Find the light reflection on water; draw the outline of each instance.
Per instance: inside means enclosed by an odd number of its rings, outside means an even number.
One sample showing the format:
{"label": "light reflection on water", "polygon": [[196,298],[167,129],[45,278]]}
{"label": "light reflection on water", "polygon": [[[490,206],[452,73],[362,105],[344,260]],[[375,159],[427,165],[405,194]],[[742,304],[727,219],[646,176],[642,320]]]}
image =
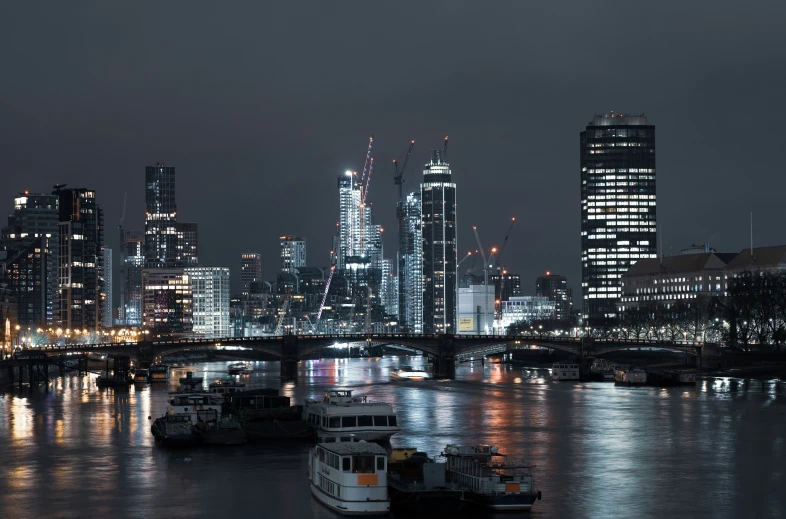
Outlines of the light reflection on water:
{"label": "light reflection on water", "polygon": [[[348,387],[395,406],[403,430],[392,439],[392,446],[416,447],[436,455],[449,443],[490,443],[535,465],[536,480],[545,497],[533,510],[532,517],[776,517],[784,513],[783,485],[786,462],[786,385],[781,380],[702,379],[694,388],[619,388],[607,383],[551,383],[547,370],[525,369],[499,364],[462,364],[454,381],[389,381],[390,371],[402,365],[425,368],[423,357],[387,357],[380,359],[343,359],[304,361],[299,364],[299,383],[280,384],[278,362],[254,362],[252,374],[241,378],[249,388],[276,387],[295,404],[332,386]],[[335,517],[311,500],[305,475],[308,444],[259,444],[228,448],[169,451],[154,447],[149,418],[164,414],[166,396],[186,370],[198,371],[206,384],[226,376],[226,361],[173,369],[170,384],[134,385],[126,392],[96,389],[94,378],[55,377],[49,387],[0,395],[0,517],[207,517],[212,516]]]}

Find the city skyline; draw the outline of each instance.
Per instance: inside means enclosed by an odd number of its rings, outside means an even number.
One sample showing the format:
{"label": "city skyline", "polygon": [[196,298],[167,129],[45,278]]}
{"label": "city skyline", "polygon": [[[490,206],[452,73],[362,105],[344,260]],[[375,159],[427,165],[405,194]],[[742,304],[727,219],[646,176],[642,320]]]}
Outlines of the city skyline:
{"label": "city skyline", "polygon": [[[200,262],[237,269],[242,251],[259,251],[264,265],[276,265],[279,235],[294,234],[309,238],[309,264],[328,266],[337,203],[332,194],[337,174],[363,166],[358,144],[374,133],[376,164],[371,197],[378,222],[387,229],[394,229],[396,192],[390,160],[403,157],[409,140],[417,140],[403,189],[410,193],[418,167],[427,161],[427,144],[451,135],[451,160],[462,170],[461,190],[474,196],[459,200],[459,257],[472,242],[471,225],[477,225],[485,243],[500,244],[506,222],[514,215],[519,221],[506,252],[508,269],[521,275],[524,293],[532,292],[534,278],[548,270],[565,274],[576,299],[580,298],[579,196],[575,135],[593,114],[607,111],[645,113],[658,125],[659,221],[665,253],[708,241],[718,250],[739,250],[749,244],[749,211],[754,210],[754,242],[757,247],[786,242],[779,225],[777,195],[786,185],[776,151],[786,131],[775,115],[783,111],[785,36],[774,24],[783,18],[781,7],[741,13],[720,7],[710,12],[692,4],[675,20],[667,6],[650,6],[645,27],[633,10],[601,6],[582,17],[563,19],[563,8],[548,5],[541,13],[526,6],[454,6],[447,11],[423,4],[405,18],[421,38],[405,42],[363,24],[353,36],[335,28],[358,27],[350,6],[338,6],[319,23],[308,19],[304,27],[327,43],[317,54],[309,44],[274,53],[274,42],[291,40],[278,26],[255,32],[250,20],[295,14],[289,5],[234,20],[238,25],[198,33],[200,13],[189,24],[173,6],[160,6],[142,44],[131,26],[108,32],[120,19],[120,12],[97,11],[83,17],[63,8],[61,25],[11,23],[1,37],[11,49],[14,41],[40,41],[7,56],[9,67],[24,71],[0,87],[19,109],[8,110],[4,122],[4,174],[9,192],[47,192],[58,181],[94,189],[105,205],[105,242],[114,247],[123,194],[128,193],[127,229],[142,229],[144,196],[138,182],[139,169],[158,160],[178,167],[179,217],[200,223]],[[454,28],[471,25],[496,34],[492,39],[466,37],[464,31],[451,31],[438,40],[426,36],[429,20],[446,15]],[[191,69],[188,46],[173,46],[173,36],[214,49],[199,62],[217,71],[208,77]],[[547,16],[562,19],[561,42],[546,49],[538,43],[554,37],[537,22]],[[422,76],[429,80],[399,96],[402,79],[389,79],[390,65],[411,78]],[[591,28],[613,22],[618,32],[594,34],[592,47],[584,44]],[[629,60],[630,49],[618,43],[627,37],[650,43]],[[375,11],[391,23],[402,22],[404,14],[380,5]],[[741,118],[755,118],[757,133],[735,131]],[[226,233],[238,221],[251,222],[258,232]],[[309,210],[292,210],[292,199],[267,193],[300,195]],[[336,69],[316,87],[312,75],[330,65]],[[65,26],[103,41],[67,38]],[[189,102],[172,103],[171,92],[189,91]],[[29,6],[16,6],[20,18],[37,19]],[[52,91],[51,73],[61,70],[62,87]],[[234,203],[215,214],[215,199],[231,199]],[[384,237],[387,251],[396,250],[395,232]],[[731,188],[741,169],[748,180],[741,188]],[[0,201],[6,215],[12,210],[11,196]],[[375,41],[368,49],[356,43],[358,36]],[[730,33],[746,40],[745,47],[726,39]],[[579,84],[565,75],[567,69],[583,78]],[[240,292],[238,276],[232,276],[233,293]],[[344,53],[348,57],[329,65],[332,56]],[[358,74],[357,63],[368,63],[366,73]],[[231,89],[218,77],[234,77]],[[265,73],[247,63],[266,63]],[[67,42],[53,54],[54,40]],[[618,64],[626,62],[623,85]]]}

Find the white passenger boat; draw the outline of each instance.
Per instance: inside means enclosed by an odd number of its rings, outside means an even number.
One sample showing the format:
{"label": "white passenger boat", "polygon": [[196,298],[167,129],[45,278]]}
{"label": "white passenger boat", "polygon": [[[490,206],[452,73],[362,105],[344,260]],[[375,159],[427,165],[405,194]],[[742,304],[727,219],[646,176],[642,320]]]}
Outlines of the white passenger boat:
{"label": "white passenger boat", "polygon": [[[387,483],[387,453],[381,446],[363,441],[351,441],[356,439],[349,436],[350,441],[342,441],[340,436],[323,436],[322,441],[310,450],[308,473],[312,495],[324,505],[343,515],[383,515],[390,512]],[[327,442],[328,437],[335,441]]]}
{"label": "white passenger boat", "polygon": [[250,364],[243,362],[234,363],[229,365],[227,370],[228,374],[233,375],[240,375],[250,373],[252,369]]}
{"label": "white passenger boat", "polygon": [[696,374],[693,372],[688,372],[682,371],[684,372],[679,372],[678,377],[678,383],[682,385],[691,385],[695,384],[696,380]]}
{"label": "white passenger boat", "polygon": [[303,411],[303,418],[319,433],[348,433],[367,441],[386,441],[400,429],[397,423],[397,418],[390,404],[379,402],[368,401],[366,396],[352,396],[352,390],[335,390],[327,390],[321,400],[306,399]]}
{"label": "white passenger boat", "polygon": [[443,453],[447,461],[447,475],[450,482],[465,488],[464,499],[480,507],[496,511],[529,511],[536,500],[541,499],[541,492],[537,490],[530,468],[521,461],[499,453],[498,447],[489,445],[461,446],[448,444]]}
{"label": "white passenger boat", "polygon": [[574,381],[578,381],[580,377],[579,365],[572,363],[555,363],[552,367],[552,381],[563,381],[567,380]]}
{"label": "white passenger boat", "polygon": [[646,385],[647,379],[647,373],[639,368],[632,368],[628,369],[617,369],[615,372],[615,385]]}
{"label": "white passenger boat", "polygon": [[598,380],[608,381],[610,382],[615,380],[615,366],[610,362],[604,359],[595,359],[590,369],[590,370]]}

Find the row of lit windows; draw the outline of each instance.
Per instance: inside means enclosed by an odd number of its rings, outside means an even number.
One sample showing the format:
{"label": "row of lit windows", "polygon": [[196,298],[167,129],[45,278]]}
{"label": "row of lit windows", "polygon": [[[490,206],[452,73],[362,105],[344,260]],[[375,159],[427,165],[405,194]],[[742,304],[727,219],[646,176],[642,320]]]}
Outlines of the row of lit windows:
{"label": "row of lit windows", "polygon": [[[590,168],[588,171],[587,168],[582,168],[590,174],[617,173],[655,173],[655,169],[641,168],[613,168],[609,169],[597,168]],[[607,178],[615,178],[611,176]]]}
{"label": "row of lit windows", "polygon": [[655,200],[657,196],[653,194],[651,195],[617,195],[619,194],[612,195],[594,194],[588,196],[588,200],[625,200],[646,199]]}

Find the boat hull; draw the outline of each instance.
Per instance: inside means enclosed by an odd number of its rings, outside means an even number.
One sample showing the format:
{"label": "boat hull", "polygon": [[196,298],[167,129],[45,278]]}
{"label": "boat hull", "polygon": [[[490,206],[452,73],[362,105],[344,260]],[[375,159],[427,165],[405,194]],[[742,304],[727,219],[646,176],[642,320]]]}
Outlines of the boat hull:
{"label": "boat hull", "polygon": [[170,433],[165,430],[165,426],[161,422],[162,418],[158,418],[151,426],[151,431],[157,443],[168,447],[191,446],[201,443],[201,441],[198,437],[194,436],[193,432]]}
{"label": "boat hull", "polygon": [[321,503],[332,510],[342,515],[361,516],[384,516],[389,514],[390,510],[390,501],[345,501],[337,499],[327,494],[310,482],[311,494]]}
{"label": "boat hull", "polygon": [[272,419],[268,420],[254,420],[245,424],[245,429],[249,440],[278,439],[313,439],[314,432],[307,422],[301,420],[295,421],[288,421]]}
{"label": "boat hull", "polygon": [[468,510],[470,504],[462,500],[462,490],[442,489],[406,490],[398,487],[389,479],[388,491],[390,499],[390,506],[393,513],[399,515],[406,515],[424,516],[428,515],[443,516],[454,516]]}

